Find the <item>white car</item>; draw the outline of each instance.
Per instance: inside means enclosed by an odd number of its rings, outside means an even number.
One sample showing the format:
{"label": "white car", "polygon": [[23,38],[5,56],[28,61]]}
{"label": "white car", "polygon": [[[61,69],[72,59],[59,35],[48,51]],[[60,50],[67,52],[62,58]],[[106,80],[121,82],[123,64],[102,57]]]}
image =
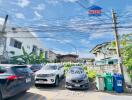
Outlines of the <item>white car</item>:
{"label": "white car", "polygon": [[35,84],[53,84],[54,86],[58,86],[59,84],[59,80],[62,79],[60,78],[64,76],[64,70],[63,65],[59,64],[47,64],[40,69],[42,70],[37,71],[35,74]]}

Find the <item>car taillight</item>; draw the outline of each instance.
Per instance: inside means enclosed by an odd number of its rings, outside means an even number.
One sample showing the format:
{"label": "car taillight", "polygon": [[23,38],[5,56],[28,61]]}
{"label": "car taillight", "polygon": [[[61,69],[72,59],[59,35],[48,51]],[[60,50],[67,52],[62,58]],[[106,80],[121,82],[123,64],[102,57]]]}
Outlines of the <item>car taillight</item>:
{"label": "car taillight", "polygon": [[5,79],[9,80],[13,80],[17,79],[17,76],[13,75],[9,76]]}

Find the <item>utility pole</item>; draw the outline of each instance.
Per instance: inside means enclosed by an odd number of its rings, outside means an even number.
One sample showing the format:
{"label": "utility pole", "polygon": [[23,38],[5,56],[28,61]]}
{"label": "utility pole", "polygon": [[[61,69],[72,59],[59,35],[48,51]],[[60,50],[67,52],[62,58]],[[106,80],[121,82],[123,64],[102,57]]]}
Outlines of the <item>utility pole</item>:
{"label": "utility pole", "polygon": [[117,54],[118,58],[118,67],[120,68],[120,72],[123,76],[123,87],[125,87],[125,83],[124,74],[122,63],[121,55],[120,51],[120,47],[119,44],[120,46],[118,33],[117,24],[117,17],[115,12],[114,11],[113,9],[112,11],[112,16],[113,26],[115,39],[116,49]]}
{"label": "utility pole", "polygon": [[[5,31],[8,18],[8,15],[6,15],[2,29],[0,33],[1,42],[3,43],[1,43],[3,47],[2,57],[5,57],[6,49],[6,37],[4,35],[6,32]],[[0,62],[1,64],[1,60],[4,58],[0,58]]]}

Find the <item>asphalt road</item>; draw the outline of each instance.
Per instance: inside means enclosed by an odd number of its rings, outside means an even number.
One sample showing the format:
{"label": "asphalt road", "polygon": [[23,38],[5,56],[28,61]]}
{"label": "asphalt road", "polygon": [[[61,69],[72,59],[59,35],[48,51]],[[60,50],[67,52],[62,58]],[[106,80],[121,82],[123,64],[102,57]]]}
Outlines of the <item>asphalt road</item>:
{"label": "asphalt road", "polygon": [[33,87],[28,91],[26,93],[22,93],[18,95],[8,99],[6,100],[132,100],[132,94],[121,94],[109,93],[101,92],[97,92],[93,90],[87,90],[83,91],[79,90],[69,90],[65,89],[64,85],[64,81],[61,82],[59,87],[54,87],[50,85],[40,85],[37,87]]}

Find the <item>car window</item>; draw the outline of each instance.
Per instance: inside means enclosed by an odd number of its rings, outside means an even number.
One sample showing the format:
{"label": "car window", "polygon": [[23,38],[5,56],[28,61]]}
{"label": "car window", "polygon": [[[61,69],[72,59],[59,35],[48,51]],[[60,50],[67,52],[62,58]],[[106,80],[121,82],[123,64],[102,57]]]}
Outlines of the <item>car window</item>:
{"label": "car window", "polygon": [[5,73],[7,71],[5,67],[1,66],[0,67],[0,74]]}
{"label": "car window", "polygon": [[13,69],[13,70],[16,75],[21,75],[29,73],[33,73],[32,72],[27,66],[16,66],[11,68]]}
{"label": "car window", "polygon": [[56,70],[57,68],[57,66],[55,65],[47,65],[42,68],[45,70]]}
{"label": "car window", "polygon": [[70,69],[69,72],[69,73],[74,74],[82,74],[84,72],[82,68],[80,68],[74,67]]}

